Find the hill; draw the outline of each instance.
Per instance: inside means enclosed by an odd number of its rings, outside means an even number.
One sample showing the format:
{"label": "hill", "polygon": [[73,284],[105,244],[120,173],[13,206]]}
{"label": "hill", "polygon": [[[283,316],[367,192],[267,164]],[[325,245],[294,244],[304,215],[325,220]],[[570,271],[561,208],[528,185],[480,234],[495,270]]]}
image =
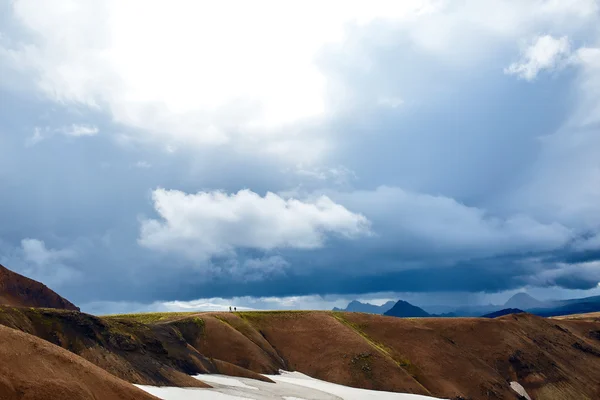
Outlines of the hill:
{"label": "hill", "polygon": [[522,292],[514,295],[504,304],[504,308],[509,309],[507,308],[522,309],[526,309],[545,308],[546,304],[534,298],[526,293]]}
{"label": "hill", "polygon": [[189,375],[208,372],[266,380],[261,374],[274,374],[280,369],[301,372],[317,379],[359,388],[420,394],[443,398],[515,399],[508,382],[517,381],[536,399],[600,399],[600,320],[551,320],[527,314],[514,314],[492,319],[482,318],[390,318],[372,314],[314,311],[281,312],[163,313],[96,317],[72,311],[5,308],[0,308],[0,323],[30,332],[77,354],[128,382],[151,385],[190,386]]}
{"label": "hill", "polygon": [[533,399],[600,399],[600,319],[552,320],[528,314],[514,314],[496,318],[391,318],[373,314],[315,311],[171,313],[138,314],[97,317],[73,311],[6,307],[0,307],[0,323],[35,335],[82,357],[118,377],[136,384],[167,386],[203,386],[202,382],[189,376],[201,373],[216,373],[269,381],[262,374],[275,374],[281,369],[300,372],[320,380],[360,388],[427,395],[442,398],[515,399],[509,383],[515,381],[521,384]]}
{"label": "hill", "polygon": [[[267,379],[255,373],[219,360],[210,359],[188,344],[203,336],[206,320],[194,317],[162,323],[157,314],[143,315],[145,323],[135,319],[119,318],[101,318],[74,311],[50,309],[0,307],[0,324],[37,336],[53,344],[79,355],[116,376],[132,383],[147,385],[199,387],[207,387],[202,382],[190,376],[202,373],[215,373],[259,379]],[[225,336],[218,342],[225,346],[232,341]],[[170,317],[177,318],[179,314],[175,313]],[[278,372],[273,368],[270,372]]]}
{"label": "hill", "polygon": [[157,398],[116,377],[78,356],[31,335],[2,326],[0,326],[0,387],[0,399],[7,400],[38,399],[53,400],[93,400],[97,399],[110,400],[157,400]]}
{"label": "hill", "polygon": [[368,303],[363,303],[356,300],[352,300],[345,309],[340,309],[336,307],[332,310],[335,311],[356,312],[360,312],[376,314],[383,314],[394,306],[395,303],[393,301],[389,301],[379,306]]}
{"label": "hill", "polygon": [[79,311],[79,308],[50,289],[41,283],[16,273],[0,265],[0,304],[5,305],[21,307],[38,307],[62,309]]}
{"label": "hill", "polygon": [[495,312],[483,315],[482,318],[495,318],[507,315],[524,313],[525,311],[515,308],[506,308],[508,309],[503,309]]}
{"label": "hill", "polygon": [[402,317],[429,317],[430,315],[426,311],[403,300],[399,300],[392,308],[383,314],[387,316]]}

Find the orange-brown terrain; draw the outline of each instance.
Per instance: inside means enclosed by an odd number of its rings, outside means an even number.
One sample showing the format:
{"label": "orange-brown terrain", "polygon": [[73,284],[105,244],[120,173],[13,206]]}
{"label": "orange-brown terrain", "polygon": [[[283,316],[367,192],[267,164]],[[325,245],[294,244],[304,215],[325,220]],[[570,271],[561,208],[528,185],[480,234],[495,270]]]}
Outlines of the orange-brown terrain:
{"label": "orange-brown terrain", "polygon": [[5,305],[25,307],[40,307],[73,310],[79,311],[79,308],[50,289],[41,283],[18,274],[0,265],[0,305]]}
{"label": "orange-brown terrain", "polygon": [[156,400],[157,398],[114,376],[78,356],[38,338],[0,325],[0,395],[0,399],[5,400],[37,399],[54,400],[95,400],[99,399],[108,400]]}
{"label": "orange-brown terrain", "polygon": [[[203,319],[218,318],[230,325],[245,323],[244,333],[248,338],[248,352],[262,345],[246,333],[259,334],[275,350],[287,369],[300,371],[316,378],[352,386],[381,390],[409,392],[446,398],[499,399],[514,399],[519,397],[509,388],[509,381],[520,382],[534,399],[600,399],[600,320],[552,320],[527,314],[511,315],[495,319],[471,318],[425,318],[405,319],[358,313],[304,312],[253,312],[232,314],[204,314]],[[233,363],[240,352],[222,351],[213,355]],[[205,347],[210,347],[210,340],[220,340],[207,329]],[[269,357],[276,363],[278,358]]]}
{"label": "orange-brown terrain", "polygon": [[556,320],[521,314],[492,319],[472,318],[436,318],[406,319],[359,313],[340,313],[320,311],[171,314],[165,313],[105,317],[101,318],[73,311],[0,307],[0,323],[34,334],[73,352],[122,379],[143,384],[189,386],[202,384],[187,375],[201,373],[219,373],[267,380],[258,373],[272,373],[280,368],[299,371],[316,378],[356,387],[423,394],[444,398],[487,399],[518,399],[509,386],[509,382],[516,381],[523,385],[533,399],[600,399],[600,321],[595,319]]}
{"label": "orange-brown terrain", "polygon": [[[519,399],[509,386],[512,381],[520,383],[534,400],[577,399],[600,399],[600,317],[588,315],[549,319],[523,313],[494,318],[400,318],[369,314],[319,311],[165,313],[138,314],[97,317],[76,311],[25,307],[1,306],[0,324],[44,339],[47,347],[66,355],[64,349],[78,355],[120,379],[139,384],[179,386],[208,386],[189,375],[205,373],[218,373],[269,381],[261,374],[275,373],[280,369],[300,371],[315,378],[351,386],[379,390],[415,393],[450,399]],[[27,379],[39,374],[32,369],[27,371],[25,358],[14,373]],[[29,341],[32,336],[21,335],[15,338]],[[58,361],[53,369],[62,369]]]}

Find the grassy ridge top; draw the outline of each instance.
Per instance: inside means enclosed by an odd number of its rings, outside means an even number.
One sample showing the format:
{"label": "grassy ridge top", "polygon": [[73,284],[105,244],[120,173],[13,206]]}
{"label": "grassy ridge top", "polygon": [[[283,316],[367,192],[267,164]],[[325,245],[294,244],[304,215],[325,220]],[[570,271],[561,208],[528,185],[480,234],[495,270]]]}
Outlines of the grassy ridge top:
{"label": "grassy ridge top", "polygon": [[150,312],[146,313],[137,313],[119,314],[105,315],[100,318],[112,320],[117,319],[124,319],[142,323],[147,324],[151,324],[163,322],[167,322],[184,317],[190,317],[194,315],[198,314],[198,312]]}
{"label": "grassy ridge top", "polygon": [[288,310],[260,311],[250,310],[252,311],[237,311],[233,312],[225,311],[204,311],[182,312],[158,312],[136,313],[118,314],[104,315],[100,318],[113,320],[118,319],[124,319],[138,322],[146,324],[163,323],[169,322],[178,319],[204,314],[210,314],[214,315],[223,314],[228,314],[235,315],[240,317],[257,318],[262,316],[275,315],[283,316],[288,315],[296,315],[313,312],[326,313],[332,313],[328,311]]}

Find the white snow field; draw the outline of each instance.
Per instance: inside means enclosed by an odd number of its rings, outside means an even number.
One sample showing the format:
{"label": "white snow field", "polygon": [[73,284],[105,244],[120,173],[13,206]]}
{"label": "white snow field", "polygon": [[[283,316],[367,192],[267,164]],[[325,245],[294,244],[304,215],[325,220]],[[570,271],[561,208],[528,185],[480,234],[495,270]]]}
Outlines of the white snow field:
{"label": "white snow field", "polygon": [[155,387],[156,386],[135,385],[140,388],[164,400],[363,400],[367,399],[380,400],[431,400],[436,398],[426,396],[359,389],[331,383],[315,379],[298,372],[289,372],[281,371],[281,375],[268,375],[276,384],[250,379],[218,375],[198,375],[197,378],[214,387],[209,389],[197,388]]}
{"label": "white snow field", "polygon": [[510,386],[514,391],[527,400],[532,400],[531,398],[523,387],[522,385],[517,382],[513,381],[514,382],[510,382]]}

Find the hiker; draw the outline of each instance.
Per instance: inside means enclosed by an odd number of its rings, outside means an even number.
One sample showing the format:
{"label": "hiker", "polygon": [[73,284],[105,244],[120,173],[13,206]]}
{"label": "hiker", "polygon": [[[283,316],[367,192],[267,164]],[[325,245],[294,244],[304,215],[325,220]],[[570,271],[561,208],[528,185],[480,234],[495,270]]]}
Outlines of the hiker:
{"label": "hiker", "polygon": [[238,308],[234,307],[234,311],[237,311],[237,309]]}
{"label": "hiker", "polygon": [[229,307],[229,311],[231,312],[232,311],[232,307],[230,305]]}

